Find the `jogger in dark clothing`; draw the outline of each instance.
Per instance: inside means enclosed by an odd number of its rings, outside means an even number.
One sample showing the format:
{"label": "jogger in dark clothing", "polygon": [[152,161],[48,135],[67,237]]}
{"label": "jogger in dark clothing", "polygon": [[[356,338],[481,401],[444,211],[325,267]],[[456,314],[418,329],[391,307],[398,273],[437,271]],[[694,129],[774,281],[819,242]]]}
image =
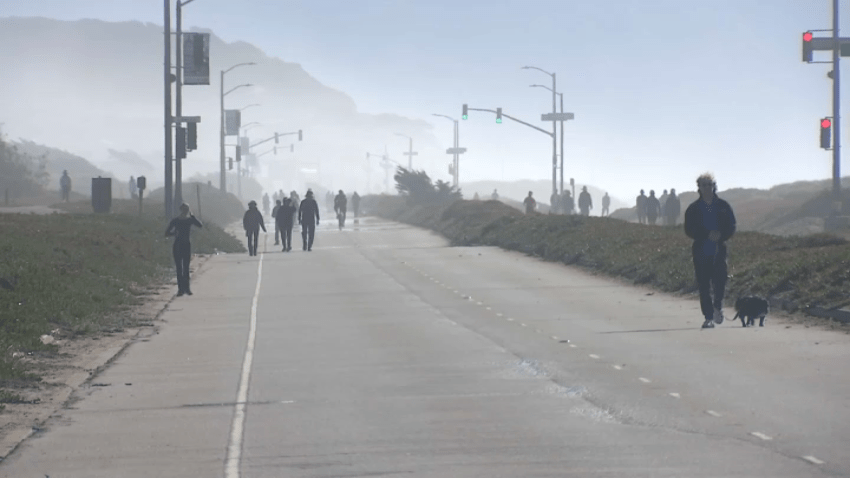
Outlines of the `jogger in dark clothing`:
{"label": "jogger in dark clothing", "polygon": [[[725,243],[736,232],[736,220],[731,206],[725,201],[716,196],[716,183],[712,175],[705,173],[697,179],[700,197],[687,208],[685,215],[685,233],[693,240],[692,253],[696,277],[699,286],[701,310],[705,319],[702,328],[713,328],[715,323],[720,325],[724,320],[722,309],[727,277],[727,249]],[[712,298],[712,288],[714,293]]]}
{"label": "jogger in dark clothing", "polygon": [[296,208],[292,204],[290,197],[284,197],[283,203],[279,208],[276,217],[276,225],[279,230],[283,245],[282,251],[286,252],[291,250],[291,246],[293,222],[293,217],[296,212]]}
{"label": "jogger in dark clothing", "polygon": [[189,268],[191,257],[190,230],[192,225],[199,227],[203,227],[202,223],[191,214],[188,204],[184,203],[180,206],[180,215],[171,220],[165,232],[165,236],[175,236],[175,240],[173,246],[173,256],[175,262],[178,286],[178,291],[177,296],[181,296],[185,294],[192,295],[190,284]]}
{"label": "jogger in dark clothing", "polygon": [[243,217],[243,228],[245,229],[248,240],[249,256],[257,256],[257,246],[259,230],[261,227],[264,233],[266,231],[263,216],[257,208],[257,203],[253,200],[248,203],[249,208],[245,213]]}
{"label": "jogger in dark clothing", "polygon": [[315,226],[319,224],[319,209],[317,203],[314,198],[312,190],[308,190],[305,198],[300,204],[298,211],[298,220],[302,227],[302,232],[303,250],[311,251],[314,239],[315,231]]}

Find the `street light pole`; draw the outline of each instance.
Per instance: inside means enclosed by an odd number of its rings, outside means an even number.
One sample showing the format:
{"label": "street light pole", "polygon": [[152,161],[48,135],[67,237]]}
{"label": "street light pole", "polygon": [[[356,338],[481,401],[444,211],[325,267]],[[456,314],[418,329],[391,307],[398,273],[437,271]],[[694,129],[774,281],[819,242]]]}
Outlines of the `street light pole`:
{"label": "street light pole", "polygon": [[[557,193],[557,169],[558,165],[557,160],[557,123],[553,121],[553,131],[552,135],[553,139],[552,174],[552,189],[553,193]],[[537,67],[529,66],[525,66],[520,69],[536,69],[552,77],[553,84],[551,90],[553,94],[552,98],[553,102],[552,114],[557,114],[556,105],[556,95],[557,91],[556,86],[556,73],[550,73]]]}
{"label": "street light pole", "polygon": [[226,193],[225,153],[225,120],[224,97],[225,95],[242,86],[251,86],[250,84],[237,86],[226,93],[224,91],[224,77],[226,73],[239,66],[252,65],[257,64],[253,62],[248,62],[235,65],[226,70],[221,70],[220,83],[220,115],[221,119],[220,124],[220,192]]}
{"label": "street light pole", "polygon": [[[563,194],[564,188],[564,121],[562,118],[560,121],[561,128],[560,155],[560,193]],[[560,112],[563,116],[563,93],[555,93],[560,96]],[[544,85],[536,85],[529,85],[532,87],[541,87],[546,89],[552,91],[550,88]]]}
{"label": "street light pole", "polygon": [[413,171],[412,164],[412,157],[419,154],[413,151],[413,138],[403,134],[399,133],[394,133],[398,136],[401,136],[409,139],[409,152],[403,154],[408,156],[409,160],[408,165],[408,170]]}
{"label": "street light pole", "polygon": [[170,39],[171,33],[170,4],[170,0],[164,0],[164,118],[165,122],[164,167],[165,183],[164,187],[165,201],[165,210],[166,220],[170,220],[172,216],[172,140],[171,129],[172,125],[171,104],[171,43]]}

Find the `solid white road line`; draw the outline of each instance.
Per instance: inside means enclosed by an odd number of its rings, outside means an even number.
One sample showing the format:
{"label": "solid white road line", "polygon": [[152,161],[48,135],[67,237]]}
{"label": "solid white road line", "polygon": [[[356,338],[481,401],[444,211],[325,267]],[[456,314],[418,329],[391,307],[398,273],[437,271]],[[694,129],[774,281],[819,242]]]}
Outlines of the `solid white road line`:
{"label": "solid white road line", "polygon": [[594,359],[598,359],[601,357],[595,354],[589,354],[589,357]]}
{"label": "solid white road line", "polygon": [[772,440],[772,437],[760,432],[751,432],[750,434],[759,438],[763,440]]}
{"label": "solid white road line", "polygon": [[239,386],[231,429],[225,466],[225,478],[239,478],[242,446],[248,394],[256,335],[257,307],[261,284],[262,274],[262,265],[264,254],[261,254],[258,263],[257,282],[251,308],[248,342],[244,356]]}
{"label": "solid white road line", "polygon": [[675,398],[680,398],[680,394],[676,392],[672,392],[668,394]]}
{"label": "solid white road line", "polygon": [[802,458],[814,464],[820,465],[825,463],[825,462],[815,457],[810,455],[805,455],[807,456],[802,456]]}
{"label": "solid white road line", "polygon": [[642,382],[647,383],[651,383],[651,380],[648,379],[643,377],[639,377],[639,380]]}
{"label": "solid white road line", "polygon": [[712,416],[717,417],[721,417],[721,414],[715,411],[711,410],[706,410],[706,413]]}
{"label": "solid white road line", "polygon": [[613,368],[617,370],[622,370],[622,367],[619,365],[612,365]]}

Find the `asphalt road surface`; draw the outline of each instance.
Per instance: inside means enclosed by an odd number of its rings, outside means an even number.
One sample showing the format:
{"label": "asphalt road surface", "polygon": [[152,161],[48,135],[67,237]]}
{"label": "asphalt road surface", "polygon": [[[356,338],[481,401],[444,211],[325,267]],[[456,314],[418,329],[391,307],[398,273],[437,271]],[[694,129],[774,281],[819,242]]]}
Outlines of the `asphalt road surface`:
{"label": "asphalt road surface", "polygon": [[312,252],[303,252],[297,231],[292,253],[278,252],[271,234],[261,238],[260,256],[222,255],[207,262],[193,279],[194,296],[176,298],[165,312],[159,334],[133,344],[88,386],[79,391],[77,401],[59,413],[0,465],[0,477],[375,477],[795,477],[850,476],[850,373],[847,334],[807,328],[769,316],[763,329],[728,322],[712,330],[702,330],[698,302],[650,292],[561,265],[490,247],[453,248],[433,233],[368,217],[340,232],[333,223],[322,223]]}

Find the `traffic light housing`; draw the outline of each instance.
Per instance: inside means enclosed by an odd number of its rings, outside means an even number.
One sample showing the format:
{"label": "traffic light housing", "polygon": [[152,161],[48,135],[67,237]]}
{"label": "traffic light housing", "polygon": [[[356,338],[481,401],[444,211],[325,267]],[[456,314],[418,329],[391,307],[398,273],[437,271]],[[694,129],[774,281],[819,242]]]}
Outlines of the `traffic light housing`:
{"label": "traffic light housing", "polygon": [[233,169],[233,159],[232,157],[228,157],[229,163],[228,169],[231,170]]}
{"label": "traffic light housing", "polygon": [[[279,144],[279,135],[276,131],[274,137],[275,144]],[[275,150],[275,155],[276,153],[276,148]]]}
{"label": "traffic light housing", "polygon": [[462,109],[462,118],[463,120],[467,120],[468,118],[468,106],[467,104],[463,104]]}
{"label": "traffic light housing", "polygon": [[804,32],[802,40],[802,60],[805,62],[813,62],[813,53],[812,44],[813,36],[812,32]]}
{"label": "traffic light housing", "polygon": [[501,124],[502,122],[502,108],[497,108],[496,111],[496,123]]}
{"label": "traffic light housing", "polygon": [[302,130],[299,130],[298,133],[298,140],[301,141],[303,140],[303,137]]}
{"label": "traffic light housing", "polygon": [[236,160],[237,162],[241,162],[241,146],[237,145],[236,148],[236,154],[235,152]]}
{"label": "traffic light housing", "polygon": [[187,124],[187,150],[193,151],[197,149],[197,123],[191,122]]}
{"label": "traffic light housing", "polygon": [[178,125],[175,130],[175,159],[182,159],[186,158],[186,130]]}
{"label": "traffic light housing", "polygon": [[820,119],[820,147],[824,149],[830,149],[831,143],[831,119],[827,118]]}
{"label": "traffic light housing", "polygon": [[448,164],[448,169],[449,175],[454,176],[454,165],[451,163]]}

